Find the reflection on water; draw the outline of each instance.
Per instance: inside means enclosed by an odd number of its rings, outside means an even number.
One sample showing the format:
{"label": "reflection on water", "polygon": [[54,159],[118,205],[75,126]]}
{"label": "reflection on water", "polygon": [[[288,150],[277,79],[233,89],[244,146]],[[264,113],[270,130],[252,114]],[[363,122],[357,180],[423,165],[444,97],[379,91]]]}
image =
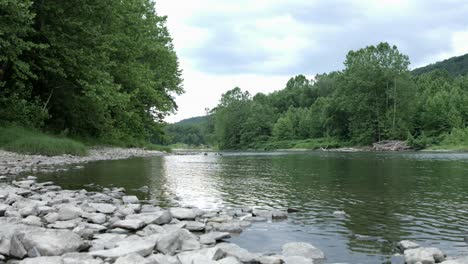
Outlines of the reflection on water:
{"label": "reflection on water", "polygon": [[[467,235],[468,203],[466,190],[468,186],[468,155],[444,153],[407,153],[401,154],[373,153],[328,153],[324,152],[286,153],[227,153],[223,156],[207,155],[171,156],[90,163],[83,169],[75,169],[41,176],[41,180],[53,180],[67,188],[82,188],[86,184],[94,182],[102,186],[122,186],[143,198],[158,200],[162,206],[177,205],[189,205],[209,209],[222,207],[257,206],[281,209],[291,208],[300,209],[298,213],[290,214],[288,221],[282,222],[257,224],[232,240],[253,251],[278,252],[283,244],[290,241],[307,241],[324,250],[330,262],[377,263],[388,261],[394,252],[394,242],[404,239],[414,239],[425,245],[439,247],[452,254],[468,251],[463,238]],[[131,190],[145,185],[149,186],[149,193],[142,193]],[[344,210],[347,215],[333,215],[336,210]]]}

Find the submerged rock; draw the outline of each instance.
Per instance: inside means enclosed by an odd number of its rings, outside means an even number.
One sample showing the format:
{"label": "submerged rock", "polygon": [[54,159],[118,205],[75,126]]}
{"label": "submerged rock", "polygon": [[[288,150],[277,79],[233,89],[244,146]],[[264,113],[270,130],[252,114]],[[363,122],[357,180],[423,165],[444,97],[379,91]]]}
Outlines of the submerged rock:
{"label": "submerged rock", "polygon": [[282,252],[283,256],[287,257],[296,256],[302,257],[314,260],[321,260],[325,258],[325,254],[319,249],[307,243],[301,242],[291,242],[293,243],[288,243],[284,245],[283,244]]}

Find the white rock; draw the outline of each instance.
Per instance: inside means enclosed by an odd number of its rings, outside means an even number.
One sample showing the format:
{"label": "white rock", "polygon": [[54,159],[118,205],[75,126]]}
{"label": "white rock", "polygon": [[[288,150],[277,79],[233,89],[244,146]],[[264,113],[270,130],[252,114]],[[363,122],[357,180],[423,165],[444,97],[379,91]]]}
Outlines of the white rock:
{"label": "white rock", "polygon": [[218,260],[218,263],[221,264],[242,264],[234,257],[231,256],[224,258],[220,260]]}
{"label": "white rock", "polygon": [[257,260],[260,256],[257,254],[250,253],[250,252],[234,244],[230,243],[220,243],[216,245],[216,246],[226,253],[227,256],[231,256],[236,258],[241,261],[239,262],[248,263],[257,263]]}
{"label": "white rock", "polygon": [[399,242],[398,241],[397,247],[403,252],[408,249],[412,249],[420,247],[420,245],[412,241],[408,240],[403,240]]}
{"label": "white rock", "polygon": [[136,204],[140,202],[137,196],[123,196],[122,199],[125,204]]}
{"label": "white rock", "polygon": [[214,231],[214,232],[207,233],[200,236],[200,243],[205,244],[213,244],[217,241],[231,237],[230,233],[226,232],[218,232]]}
{"label": "white rock", "polygon": [[314,264],[314,260],[312,259],[307,258],[300,256],[286,256],[288,257],[283,257],[284,264]]}
{"label": "white rock", "polygon": [[199,261],[204,261],[207,263],[210,261],[215,261],[220,259],[224,257],[225,253],[220,249],[216,247],[211,247],[213,248],[207,248],[203,249],[184,252],[177,254],[177,257],[181,263],[182,264],[191,264],[196,261],[201,262]]}
{"label": "white rock", "polygon": [[184,229],[175,229],[162,234],[159,238],[158,242],[156,247],[159,252],[166,254],[173,255],[176,251],[180,250],[182,251],[200,249],[200,244],[197,240],[195,236],[188,231]]}
{"label": "white rock", "polygon": [[52,256],[47,257],[39,257],[31,258],[27,258],[19,262],[19,264],[63,264],[62,259],[61,257],[55,256],[50,257]]}
{"label": "white rock", "polygon": [[31,215],[25,218],[26,219],[21,220],[21,223],[28,225],[37,226],[42,226],[41,218],[40,218],[36,216]]}
{"label": "white rock", "polygon": [[445,256],[443,252],[439,249],[431,247],[421,247],[419,248],[409,249],[404,251],[405,262],[408,264],[420,264],[418,263],[426,264],[430,264],[442,262],[445,258]]}
{"label": "white rock", "polygon": [[283,245],[282,251],[282,255],[286,257],[291,256],[299,256],[311,259],[318,259],[316,260],[324,259],[325,257],[324,253],[319,249],[307,243],[301,242],[294,242]]}
{"label": "white rock", "polygon": [[172,219],[172,215],[166,210],[162,211],[152,212],[137,214],[133,214],[126,216],[126,219],[138,219],[144,221],[145,224],[156,224],[161,225],[170,223]]}
{"label": "white rock", "polygon": [[133,253],[140,254],[138,255],[145,256],[151,254],[156,244],[157,238],[147,237],[143,238],[138,236],[132,236],[116,243],[116,247],[111,249],[94,251],[89,253],[90,255],[103,258],[107,258],[116,259],[123,256]]}
{"label": "white rock", "polygon": [[58,220],[63,221],[75,219],[79,217],[83,214],[83,210],[81,208],[71,205],[64,205],[66,206],[61,206],[59,210],[58,211]]}
{"label": "white rock", "polygon": [[143,257],[140,255],[136,253],[130,253],[130,254],[117,258],[117,260],[113,263],[116,264],[142,264],[147,263],[147,260]]}
{"label": "white rock", "polygon": [[179,219],[180,220],[193,220],[196,218],[196,214],[192,209],[184,208],[171,208],[170,211],[171,215],[175,218]]}
{"label": "white rock", "polygon": [[12,236],[20,242],[20,244],[16,245],[25,249],[29,256],[35,257],[35,252],[39,253],[42,256],[58,256],[68,252],[75,252],[82,248],[84,244],[83,240],[76,234],[67,230],[54,230],[36,229],[38,230],[19,231]]}
{"label": "white rock", "polygon": [[115,222],[112,226],[115,227],[127,229],[132,230],[138,230],[145,226],[145,222],[139,219],[125,219],[127,220],[123,220]]}
{"label": "white rock", "polygon": [[108,214],[110,214],[114,212],[117,208],[113,205],[105,203],[89,203],[89,206],[96,210],[97,211],[101,213]]}

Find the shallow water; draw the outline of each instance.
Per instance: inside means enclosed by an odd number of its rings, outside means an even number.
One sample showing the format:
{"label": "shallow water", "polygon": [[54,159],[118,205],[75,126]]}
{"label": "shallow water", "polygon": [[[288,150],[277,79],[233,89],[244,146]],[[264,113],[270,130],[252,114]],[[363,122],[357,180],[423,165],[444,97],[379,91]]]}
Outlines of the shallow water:
{"label": "shallow water", "polygon": [[[254,252],[280,252],[283,243],[294,241],[308,242],[323,250],[327,256],[327,262],[380,263],[391,261],[395,242],[405,239],[417,240],[422,245],[439,247],[451,255],[468,252],[464,238],[468,233],[468,154],[452,153],[344,153],[322,152],[275,152],[271,153],[226,153],[222,156],[208,155],[167,156],[116,161],[105,161],[86,164],[83,168],[41,175],[40,181],[52,180],[66,188],[81,189],[87,184],[94,183],[103,186],[121,186],[143,198],[156,199],[162,206],[177,205],[191,205],[206,209],[225,207],[256,206],[279,209],[294,208],[300,212],[290,214],[288,221],[256,224],[231,240]],[[149,194],[131,190],[145,185],[150,186]],[[332,212],[344,210],[345,215],[336,215]]]}

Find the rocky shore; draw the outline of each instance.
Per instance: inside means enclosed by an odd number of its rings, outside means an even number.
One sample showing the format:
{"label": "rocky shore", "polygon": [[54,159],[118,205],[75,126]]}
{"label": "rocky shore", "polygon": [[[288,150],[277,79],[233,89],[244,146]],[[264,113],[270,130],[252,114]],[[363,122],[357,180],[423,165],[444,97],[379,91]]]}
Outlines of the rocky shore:
{"label": "rocky shore", "polygon": [[74,164],[78,164],[95,161],[104,160],[110,160],[125,159],[133,157],[142,157],[164,155],[165,153],[158,151],[153,151],[137,148],[118,148],[102,147],[100,148],[91,149],[88,156],[81,157],[69,155],[56,156],[28,155],[0,150],[0,175],[16,175],[23,172],[46,171],[50,171],[56,169],[53,167]]}
{"label": "rocky shore", "polygon": [[124,188],[105,189],[101,192],[63,190],[51,182],[36,183],[36,177],[28,176],[24,180],[0,183],[0,263],[40,264],[44,263],[59,264],[100,264],[104,263],[127,264],[137,263],[152,264],[201,264],[222,263],[226,264],[245,263],[260,263],[264,264],[283,263],[322,263],[326,257],[322,251],[307,243],[288,243],[283,246],[282,255],[265,255],[252,253],[234,244],[222,241],[259,221],[287,219],[287,212],[246,208],[218,211],[205,211],[195,208],[174,208],[162,209],[155,205],[142,202],[135,196],[126,196]]}

